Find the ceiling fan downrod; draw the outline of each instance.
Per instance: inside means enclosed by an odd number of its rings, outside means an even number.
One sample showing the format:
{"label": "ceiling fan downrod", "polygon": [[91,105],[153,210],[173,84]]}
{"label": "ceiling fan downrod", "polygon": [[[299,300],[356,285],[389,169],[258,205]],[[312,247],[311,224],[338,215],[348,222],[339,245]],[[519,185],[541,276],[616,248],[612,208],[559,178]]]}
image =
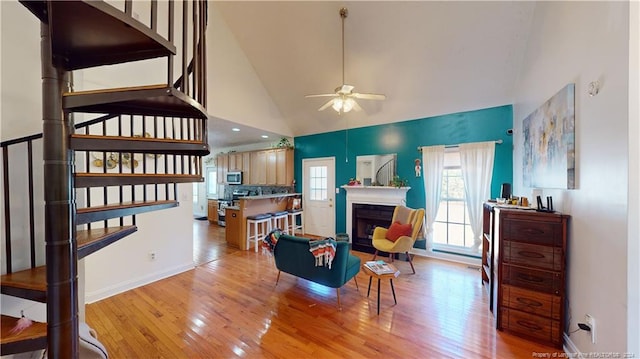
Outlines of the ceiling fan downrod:
{"label": "ceiling fan downrod", "polygon": [[345,32],[344,28],[345,24],[345,20],[348,15],[348,8],[344,7],[340,9],[339,13],[342,20],[342,84],[345,84]]}

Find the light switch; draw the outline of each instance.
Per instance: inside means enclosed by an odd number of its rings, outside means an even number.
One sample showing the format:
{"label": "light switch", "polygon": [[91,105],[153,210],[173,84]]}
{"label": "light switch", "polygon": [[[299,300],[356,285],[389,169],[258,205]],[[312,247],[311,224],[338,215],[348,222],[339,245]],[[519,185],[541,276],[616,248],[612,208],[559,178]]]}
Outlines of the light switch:
{"label": "light switch", "polygon": [[338,194],[339,194],[340,190],[340,189],[338,186],[335,190],[335,193]]}

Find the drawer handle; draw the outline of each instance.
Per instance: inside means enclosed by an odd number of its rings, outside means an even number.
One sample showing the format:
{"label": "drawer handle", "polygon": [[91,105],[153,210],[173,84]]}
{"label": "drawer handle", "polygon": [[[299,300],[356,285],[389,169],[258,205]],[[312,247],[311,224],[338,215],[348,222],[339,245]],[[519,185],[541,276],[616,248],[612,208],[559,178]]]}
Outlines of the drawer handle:
{"label": "drawer handle", "polygon": [[540,259],[546,257],[542,254],[537,252],[525,251],[519,251],[518,254],[523,257],[530,258]]}
{"label": "drawer handle", "polygon": [[543,328],[534,323],[529,322],[524,320],[518,320],[517,323],[518,324],[528,329],[532,330],[536,330],[538,331],[543,329]]}
{"label": "drawer handle", "polygon": [[544,230],[542,230],[535,228],[528,228],[523,231],[524,232],[528,234],[543,235],[545,234]]}
{"label": "drawer handle", "polygon": [[524,281],[539,283],[540,283],[544,282],[544,278],[536,277],[523,274],[518,274],[518,278]]}
{"label": "drawer handle", "polygon": [[538,307],[542,306],[542,303],[539,302],[531,299],[519,297],[515,300],[525,305],[534,307]]}

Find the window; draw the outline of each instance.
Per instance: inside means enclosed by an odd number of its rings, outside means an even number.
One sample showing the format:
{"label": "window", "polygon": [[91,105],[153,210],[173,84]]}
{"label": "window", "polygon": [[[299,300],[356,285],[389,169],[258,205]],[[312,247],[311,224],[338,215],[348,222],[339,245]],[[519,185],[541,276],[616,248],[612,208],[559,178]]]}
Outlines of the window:
{"label": "window", "polygon": [[310,172],[309,177],[309,185],[310,183],[309,194],[310,200],[326,201],[328,199],[327,176],[327,166],[310,166],[309,169]]}
{"label": "window", "polygon": [[435,250],[466,254],[476,254],[471,252],[474,242],[473,233],[469,222],[469,218],[466,201],[460,159],[460,154],[457,148],[447,148],[445,151],[441,198],[437,215],[434,225],[434,230],[433,245]]}

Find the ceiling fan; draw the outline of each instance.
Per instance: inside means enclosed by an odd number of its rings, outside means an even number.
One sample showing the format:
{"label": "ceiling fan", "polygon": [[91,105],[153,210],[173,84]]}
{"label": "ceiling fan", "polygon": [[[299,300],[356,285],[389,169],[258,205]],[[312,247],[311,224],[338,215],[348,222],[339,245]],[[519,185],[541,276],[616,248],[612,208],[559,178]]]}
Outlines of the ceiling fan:
{"label": "ceiling fan", "polygon": [[305,98],[322,97],[333,97],[331,99],[320,107],[317,111],[322,111],[331,106],[336,111],[340,114],[348,112],[352,110],[358,111],[363,110],[354,99],[381,100],[387,99],[385,95],[381,94],[361,93],[353,92],[354,86],[345,84],[344,45],[344,24],[345,20],[348,15],[348,9],[344,7],[339,11],[342,22],[342,85],[337,87],[333,93],[306,95]]}

